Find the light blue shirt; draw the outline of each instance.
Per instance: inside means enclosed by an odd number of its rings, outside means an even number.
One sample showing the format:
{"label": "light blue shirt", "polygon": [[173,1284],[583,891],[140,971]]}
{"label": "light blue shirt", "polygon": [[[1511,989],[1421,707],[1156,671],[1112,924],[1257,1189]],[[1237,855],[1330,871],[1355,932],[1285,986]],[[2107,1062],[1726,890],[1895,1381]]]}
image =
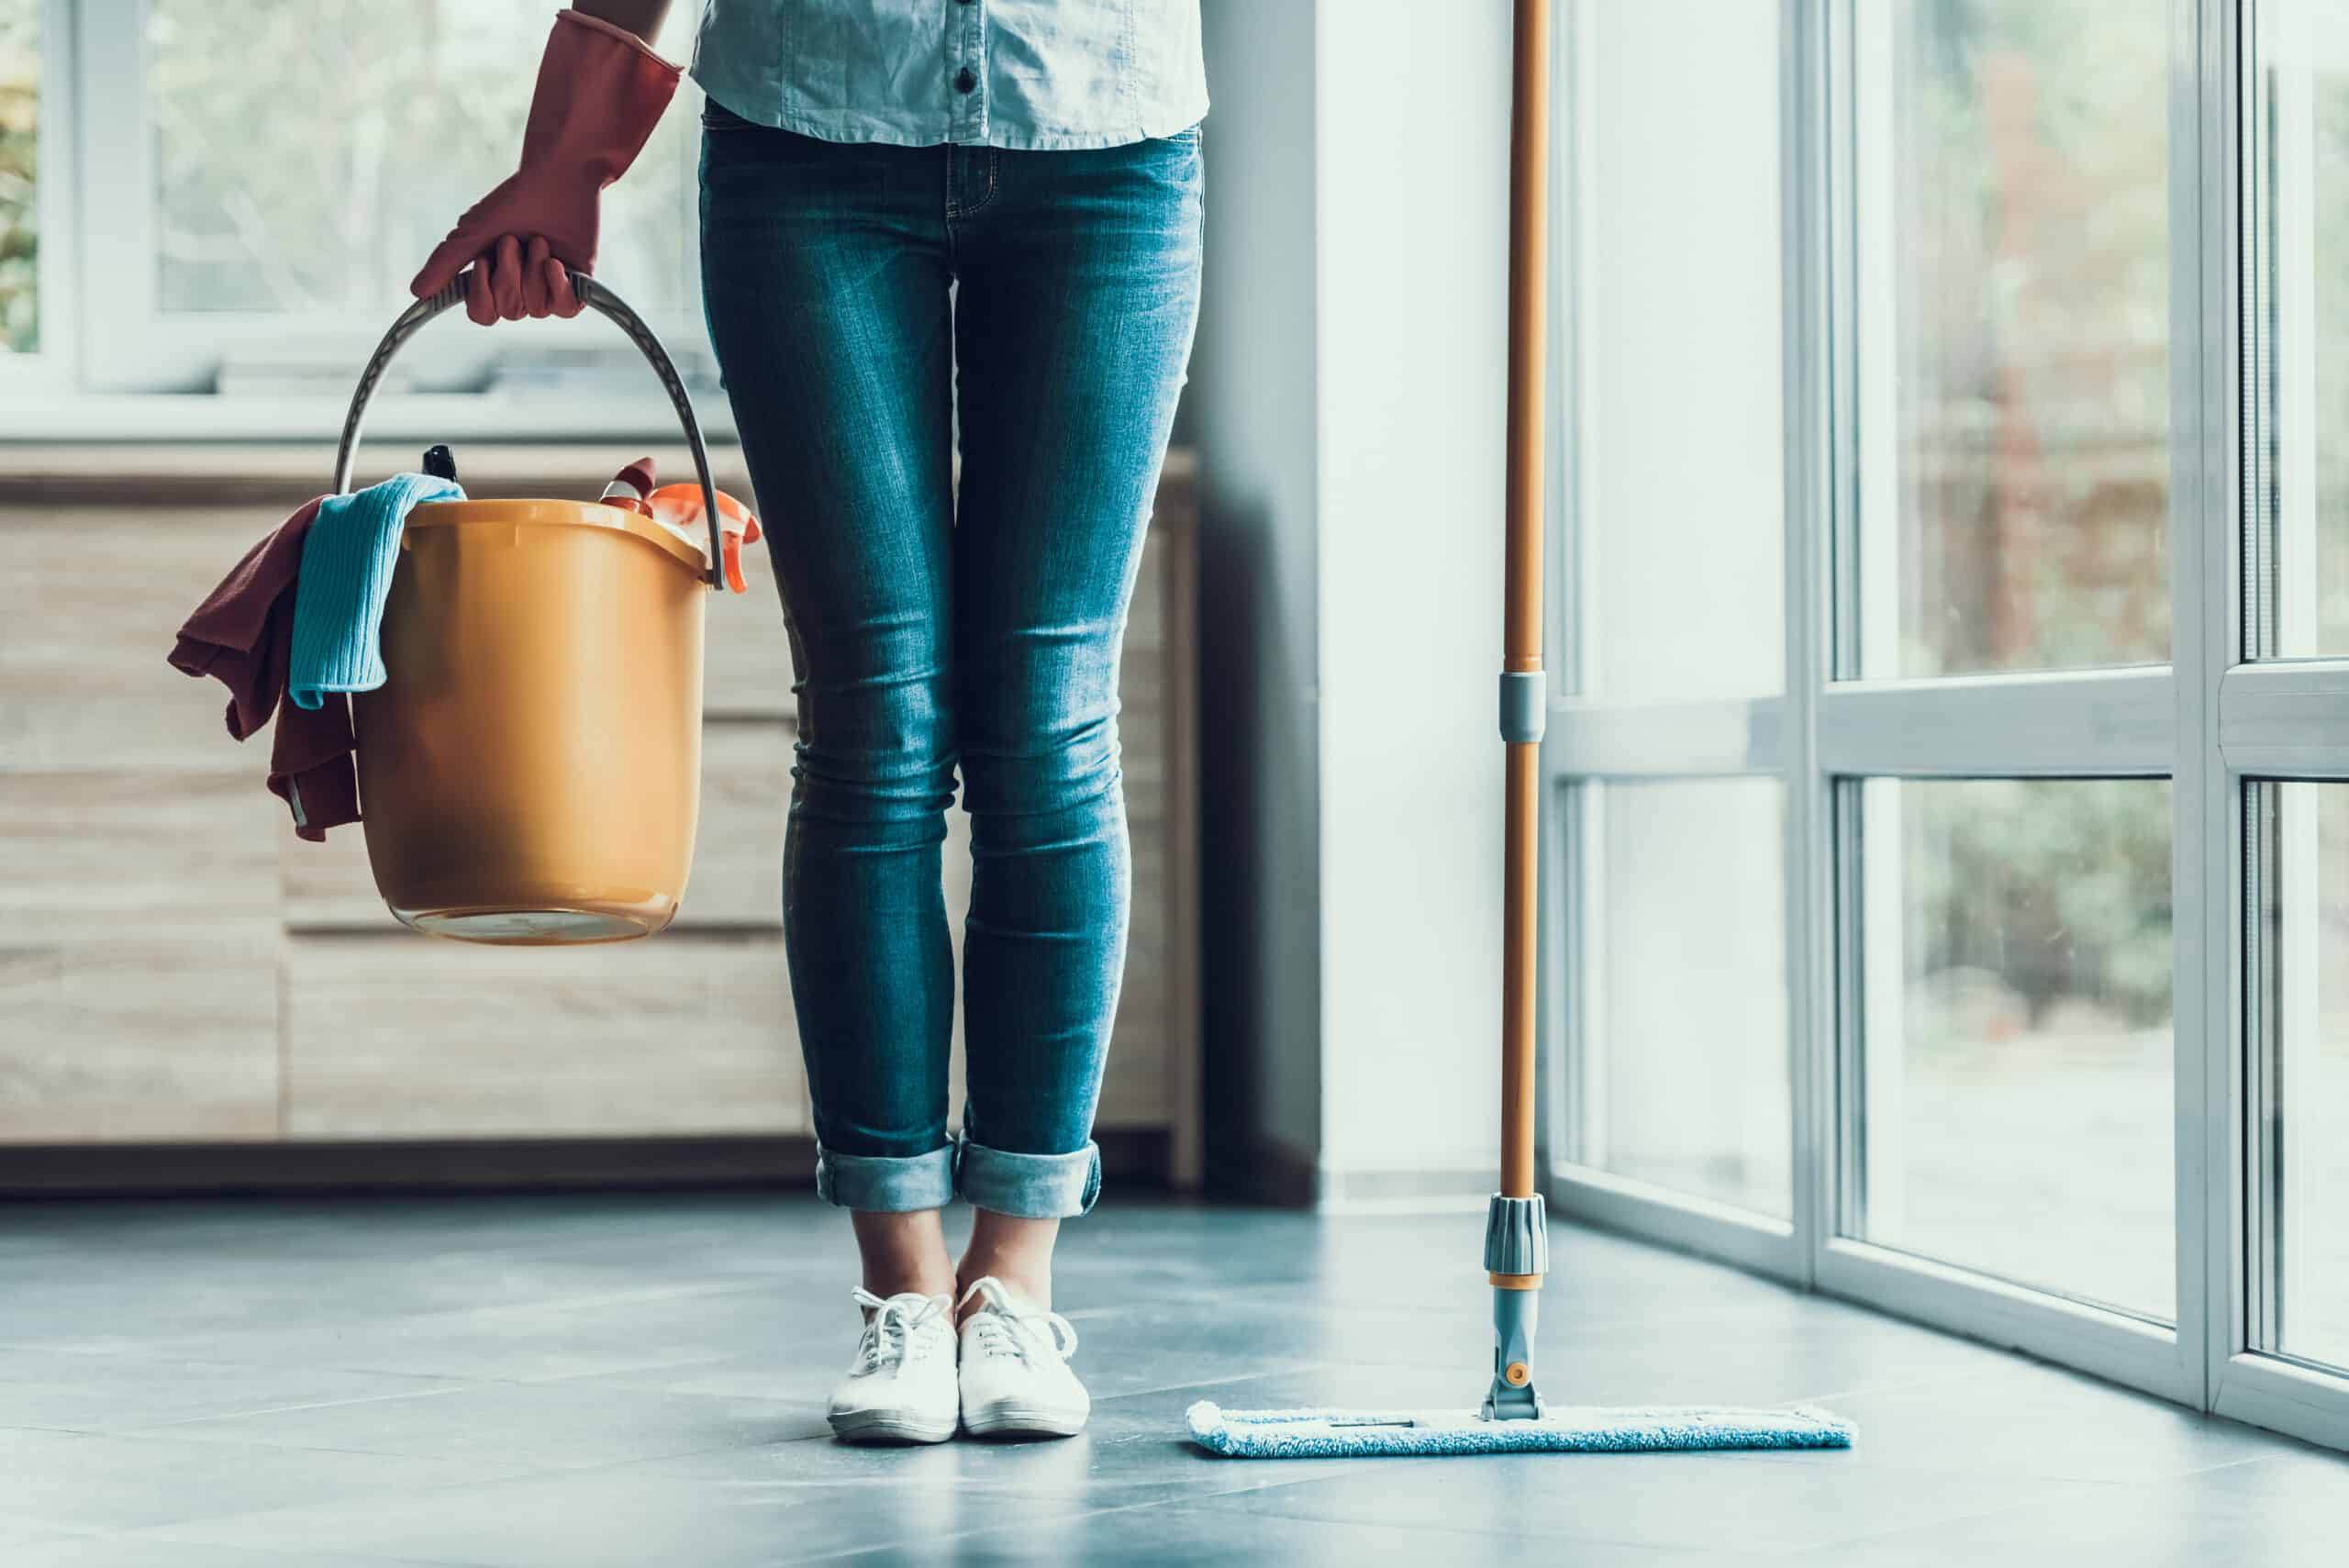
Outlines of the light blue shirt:
{"label": "light blue shirt", "polygon": [[1197,0],[706,0],[691,73],[712,100],[743,119],[829,140],[926,146],[950,142],[1016,150],[1102,149],[1169,135],[1201,120],[1208,109]]}

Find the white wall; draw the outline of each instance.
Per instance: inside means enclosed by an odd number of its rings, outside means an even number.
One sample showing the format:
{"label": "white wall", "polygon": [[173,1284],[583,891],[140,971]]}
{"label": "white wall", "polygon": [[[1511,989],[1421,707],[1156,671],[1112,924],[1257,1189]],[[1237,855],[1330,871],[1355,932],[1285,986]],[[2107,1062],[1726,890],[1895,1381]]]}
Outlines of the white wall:
{"label": "white wall", "polygon": [[1209,76],[1208,280],[1186,427],[1203,458],[1206,627],[1208,1038],[1213,1166],[1272,1151],[1316,1165],[1324,1196],[1490,1189],[1497,1150],[1502,756],[1494,709],[1500,646],[1508,17],[1499,5],[1445,11],[1441,26],[1409,0],[1204,0]]}
{"label": "white wall", "polygon": [[[1202,314],[1184,410],[1185,438],[1201,451],[1202,794],[1204,1011],[1209,1175],[1219,1184],[1293,1189],[1309,1177],[1321,1146],[1321,1068],[1317,551],[1320,506],[1316,462],[1315,10],[1310,3],[1205,0],[1203,15],[1211,106],[1207,125],[1207,248]],[[1286,1173],[1268,1182],[1264,1164]]]}
{"label": "white wall", "polygon": [[1320,508],[1323,1175],[1332,1195],[1380,1191],[1371,1173],[1458,1174],[1449,1184],[1488,1191],[1497,1166],[1503,770],[1494,696],[1501,661],[1509,9],[1498,4],[1447,8],[1442,26],[1410,0],[1326,0],[1318,52]]}

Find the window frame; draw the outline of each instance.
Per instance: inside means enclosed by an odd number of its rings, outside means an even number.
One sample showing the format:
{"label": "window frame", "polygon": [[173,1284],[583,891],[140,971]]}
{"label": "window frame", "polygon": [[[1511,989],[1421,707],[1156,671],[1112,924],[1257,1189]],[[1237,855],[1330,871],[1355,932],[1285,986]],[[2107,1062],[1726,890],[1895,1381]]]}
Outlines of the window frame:
{"label": "window frame", "polygon": [[[1560,679],[1545,741],[1546,1193],[1561,1213],[1715,1255],[1772,1276],[2052,1360],[2189,1406],[2349,1449],[2349,1377],[2257,1351],[2252,1315],[2258,1306],[2256,1020],[2247,1009],[2246,791],[2264,778],[2349,779],[2349,659],[2251,661],[2245,639],[2244,548],[2267,521],[2247,511],[2244,464],[2263,418],[2264,322],[2243,309],[2244,240],[2263,217],[2245,199],[2249,142],[2240,113],[2254,61],[2257,0],[2168,0],[2168,98],[2171,661],[2168,664],[1909,680],[1858,678],[1860,431],[1870,390],[1861,378],[1857,59],[1862,29],[1854,0],[1779,0],[1787,688],[1781,695],[1731,702],[1617,702],[1577,695],[1586,660],[1575,561],[1586,519],[1573,484],[1579,408],[1573,310],[1583,269],[1579,214],[1590,0],[1560,0],[1556,309],[1552,534],[1559,572],[1549,637]],[[1855,1235],[1863,1138],[1860,779],[1882,776],[2168,777],[2173,808],[2174,1159],[2176,1289],[2175,1327],[1865,1241]],[[1587,784],[1617,778],[1760,775],[1784,780],[1794,1186],[1790,1226],[1575,1164],[1575,1121],[1588,1105],[1581,932],[1593,928]]]}

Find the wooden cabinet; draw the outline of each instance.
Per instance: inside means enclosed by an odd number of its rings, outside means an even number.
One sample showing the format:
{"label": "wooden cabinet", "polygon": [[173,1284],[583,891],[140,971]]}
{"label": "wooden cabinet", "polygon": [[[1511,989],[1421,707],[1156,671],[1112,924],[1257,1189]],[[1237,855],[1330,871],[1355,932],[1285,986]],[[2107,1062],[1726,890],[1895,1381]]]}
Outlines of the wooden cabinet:
{"label": "wooden cabinet", "polygon": [[[262,785],[267,737],[237,746],[221,730],[222,690],[170,671],[161,658],[183,615],[248,545],[310,487],[317,453],[269,450],[240,463],[148,450],[108,469],[73,452],[11,462],[0,486],[0,1188],[136,1184],[135,1152],[209,1147],[241,1185],[300,1180],[302,1151],[364,1144],[372,1180],[403,1181],[402,1151],[475,1140],[509,1146],[501,1168],[527,1180],[532,1143],[562,1140],[577,1174],[579,1140],[609,1140],[618,1174],[633,1142],[710,1141],[741,1140],[803,1172],[809,1121],[779,926],[780,861],[792,749],[790,656],[763,550],[751,550],[751,593],[717,605],[711,619],[701,831],[685,906],[674,928],[651,941],[582,950],[500,950],[432,941],[395,926],[376,896],[358,828],[302,843]],[[1122,655],[1120,732],[1134,850],[1133,933],[1099,1122],[1106,1149],[1187,1185],[1198,1173],[1194,539],[1191,464],[1174,453],[1159,495]],[[609,454],[528,449],[471,454],[467,478],[483,494],[583,493]],[[950,811],[946,886],[958,939],[969,883],[966,817]],[[106,473],[103,488],[39,475]]]}

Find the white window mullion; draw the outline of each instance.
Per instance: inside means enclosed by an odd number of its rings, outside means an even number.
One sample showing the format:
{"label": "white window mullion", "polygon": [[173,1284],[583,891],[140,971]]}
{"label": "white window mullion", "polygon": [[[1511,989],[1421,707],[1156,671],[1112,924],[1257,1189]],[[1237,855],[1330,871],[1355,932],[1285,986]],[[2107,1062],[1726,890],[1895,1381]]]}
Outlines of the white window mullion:
{"label": "white window mullion", "polygon": [[1781,57],[1785,429],[1786,656],[1787,695],[1770,739],[1786,780],[1787,952],[1792,1086],[1793,1220],[1802,1279],[1809,1284],[1834,1225],[1838,1180],[1837,1040],[1835,992],[1832,792],[1819,762],[1818,695],[1830,675],[1834,646],[1834,407],[1830,329],[1835,309],[1827,20],[1824,6],[1809,0],[1783,0]]}
{"label": "white window mullion", "polygon": [[2236,395],[2240,331],[2233,124],[2233,6],[2220,0],[2172,0],[2172,79],[2197,83],[2196,93],[2173,95],[2169,112],[2170,303],[2172,462],[2170,519],[2175,726],[2181,751],[2173,778],[2173,980],[2177,1343],[2187,1360],[2184,1395],[2209,1408],[2239,1292],[2241,1146],[2233,1118],[2240,1101],[2240,839],[2235,792],[2218,745],[2221,681],[2241,648],[2240,426]]}

